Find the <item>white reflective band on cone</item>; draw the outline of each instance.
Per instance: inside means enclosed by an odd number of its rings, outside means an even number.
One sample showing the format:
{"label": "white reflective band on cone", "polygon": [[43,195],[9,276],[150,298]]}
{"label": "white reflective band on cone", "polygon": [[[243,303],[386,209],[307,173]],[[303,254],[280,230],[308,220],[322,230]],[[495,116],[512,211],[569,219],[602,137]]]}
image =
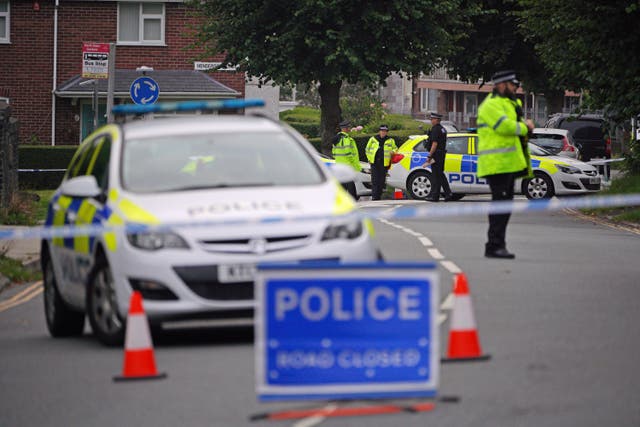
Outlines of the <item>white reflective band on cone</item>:
{"label": "white reflective band on cone", "polygon": [[471,330],[476,329],[476,325],[472,307],[471,299],[469,295],[457,296],[456,294],[455,298],[451,324],[450,328],[452,331]]}
{"label": "white reflective band on cone", "polygon": [[146,315],[142,314],[130,315],[127,320],[125,350],[144,350],[152,348],[152,343],[150,335],[150,332],[147,320]]}

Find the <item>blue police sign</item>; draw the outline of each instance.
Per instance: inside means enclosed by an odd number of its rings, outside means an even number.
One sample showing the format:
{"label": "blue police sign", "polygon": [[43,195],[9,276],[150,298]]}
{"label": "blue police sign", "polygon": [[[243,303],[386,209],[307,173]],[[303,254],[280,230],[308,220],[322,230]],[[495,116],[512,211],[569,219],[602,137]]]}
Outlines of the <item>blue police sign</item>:
{"label": "blue police sign", "polygon": [[130,96],[134,103],[142,105],[152,104],[156,102],[159,96],[159,85],[151,78],[146,76],[142,76],[133,81],[130,87]]}
{"label": "blue police sign", "polygon": [[364,264],[344,265],[332,263],[301,265],[259,265],[256,279],[256,388],[260,400],[387,398],[435,396],[438,383],[439,343],[436,317],[438,306],[438,277],[434,264]]}

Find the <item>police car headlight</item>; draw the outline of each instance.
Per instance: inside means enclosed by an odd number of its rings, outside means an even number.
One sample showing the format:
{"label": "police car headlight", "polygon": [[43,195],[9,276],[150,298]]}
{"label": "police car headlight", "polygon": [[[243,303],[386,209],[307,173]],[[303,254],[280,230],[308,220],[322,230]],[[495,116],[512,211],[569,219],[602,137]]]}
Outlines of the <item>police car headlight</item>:
{"label": "police car headlight", "polygon": [[328,226],[325,230],[322,236],[322,241],[337,239],[354,239],[361,235],[363,231],[363,227],[361,219],[357,219],[348,222],[340,223],[333,224]]}
{"label": "police car headlight", "polygon": [[556,164],[555,165],[558,169],[564,173],[571,174],[581,173],[580,169],[576,168],[576,167],[564,165]]}
{"label": "police car headlight", "polygon": [[128,241],[133,246],[141,249],[153,251],[161,249],[188,249],[189,247],[185,240],[177,234],[170,232],[143,232],[141,233],[135,233],[127,234]]}

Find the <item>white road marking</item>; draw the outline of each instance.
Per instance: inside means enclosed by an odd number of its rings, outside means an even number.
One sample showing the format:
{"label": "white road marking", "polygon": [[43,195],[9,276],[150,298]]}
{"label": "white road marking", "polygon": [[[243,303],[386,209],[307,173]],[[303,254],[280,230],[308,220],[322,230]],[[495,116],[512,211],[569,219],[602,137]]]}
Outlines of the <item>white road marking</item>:
{"label": "white road marking", "polygon": [[[303,419],[293,424],[293,427],[311,427],[315,426],[319,424],[327,418],[323,415],[315,415],[310,417]],[[321,410],[331,412],[339,407],[335,404],[330,404],[325,407]]]}
{"label": "white road marking", "polygon": [[410,229],[407,229],[406,232],[411,235],[418,238],[423,237],[422,233],[416,232]]}
{"label": "white road marking", "polygon": [[442,313],[439,313],[437,319],[438,325],[440,325],[446,321],[447,317],[447,315]]}
{"label": "white road marking", "polygon": [[424,237],[420,237],[419,240],[421,244],[428,247],[429,246],[433,246],[433,245],[432,241],[428,238],[423,236]]}
{"label": "white road marking", "polygon": [[442,310],[449,310],[449,311],[453,309],[454,299],[454,295],[453,293],[449,293],[443,302],[441,303],[440,308]]}
{"label": "white road marking", "polygon": [[429,248],[428,251],[430,255],[433,259],[440,260],[441,260],[445,258],[440,251],[436,248]]}
{"label": "white road marking", "polygon": [[462,272],[462,270],[453,262],[448,260],[444,260],[440,262],[448,271],[454,274],[457,274]]}

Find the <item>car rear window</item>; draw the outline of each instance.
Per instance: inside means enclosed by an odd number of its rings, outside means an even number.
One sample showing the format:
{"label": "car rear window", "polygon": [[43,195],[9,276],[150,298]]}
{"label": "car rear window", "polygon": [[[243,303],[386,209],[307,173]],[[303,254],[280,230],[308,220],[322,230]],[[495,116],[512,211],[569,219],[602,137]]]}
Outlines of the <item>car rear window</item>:
{"label": "car rear window", "polygon": [[534,133],[530,138],[532,142],[536,144],[545,148],[559,149],[563,149],[563,135],[558,135],[538,134]]}
{"label": "car rear window", "polygon": [[580,139],[597,140],[603,139],[604,135],[599,121],[583,120],[564,120],[561,124],[561,128],[569,130],[574,138]]}

